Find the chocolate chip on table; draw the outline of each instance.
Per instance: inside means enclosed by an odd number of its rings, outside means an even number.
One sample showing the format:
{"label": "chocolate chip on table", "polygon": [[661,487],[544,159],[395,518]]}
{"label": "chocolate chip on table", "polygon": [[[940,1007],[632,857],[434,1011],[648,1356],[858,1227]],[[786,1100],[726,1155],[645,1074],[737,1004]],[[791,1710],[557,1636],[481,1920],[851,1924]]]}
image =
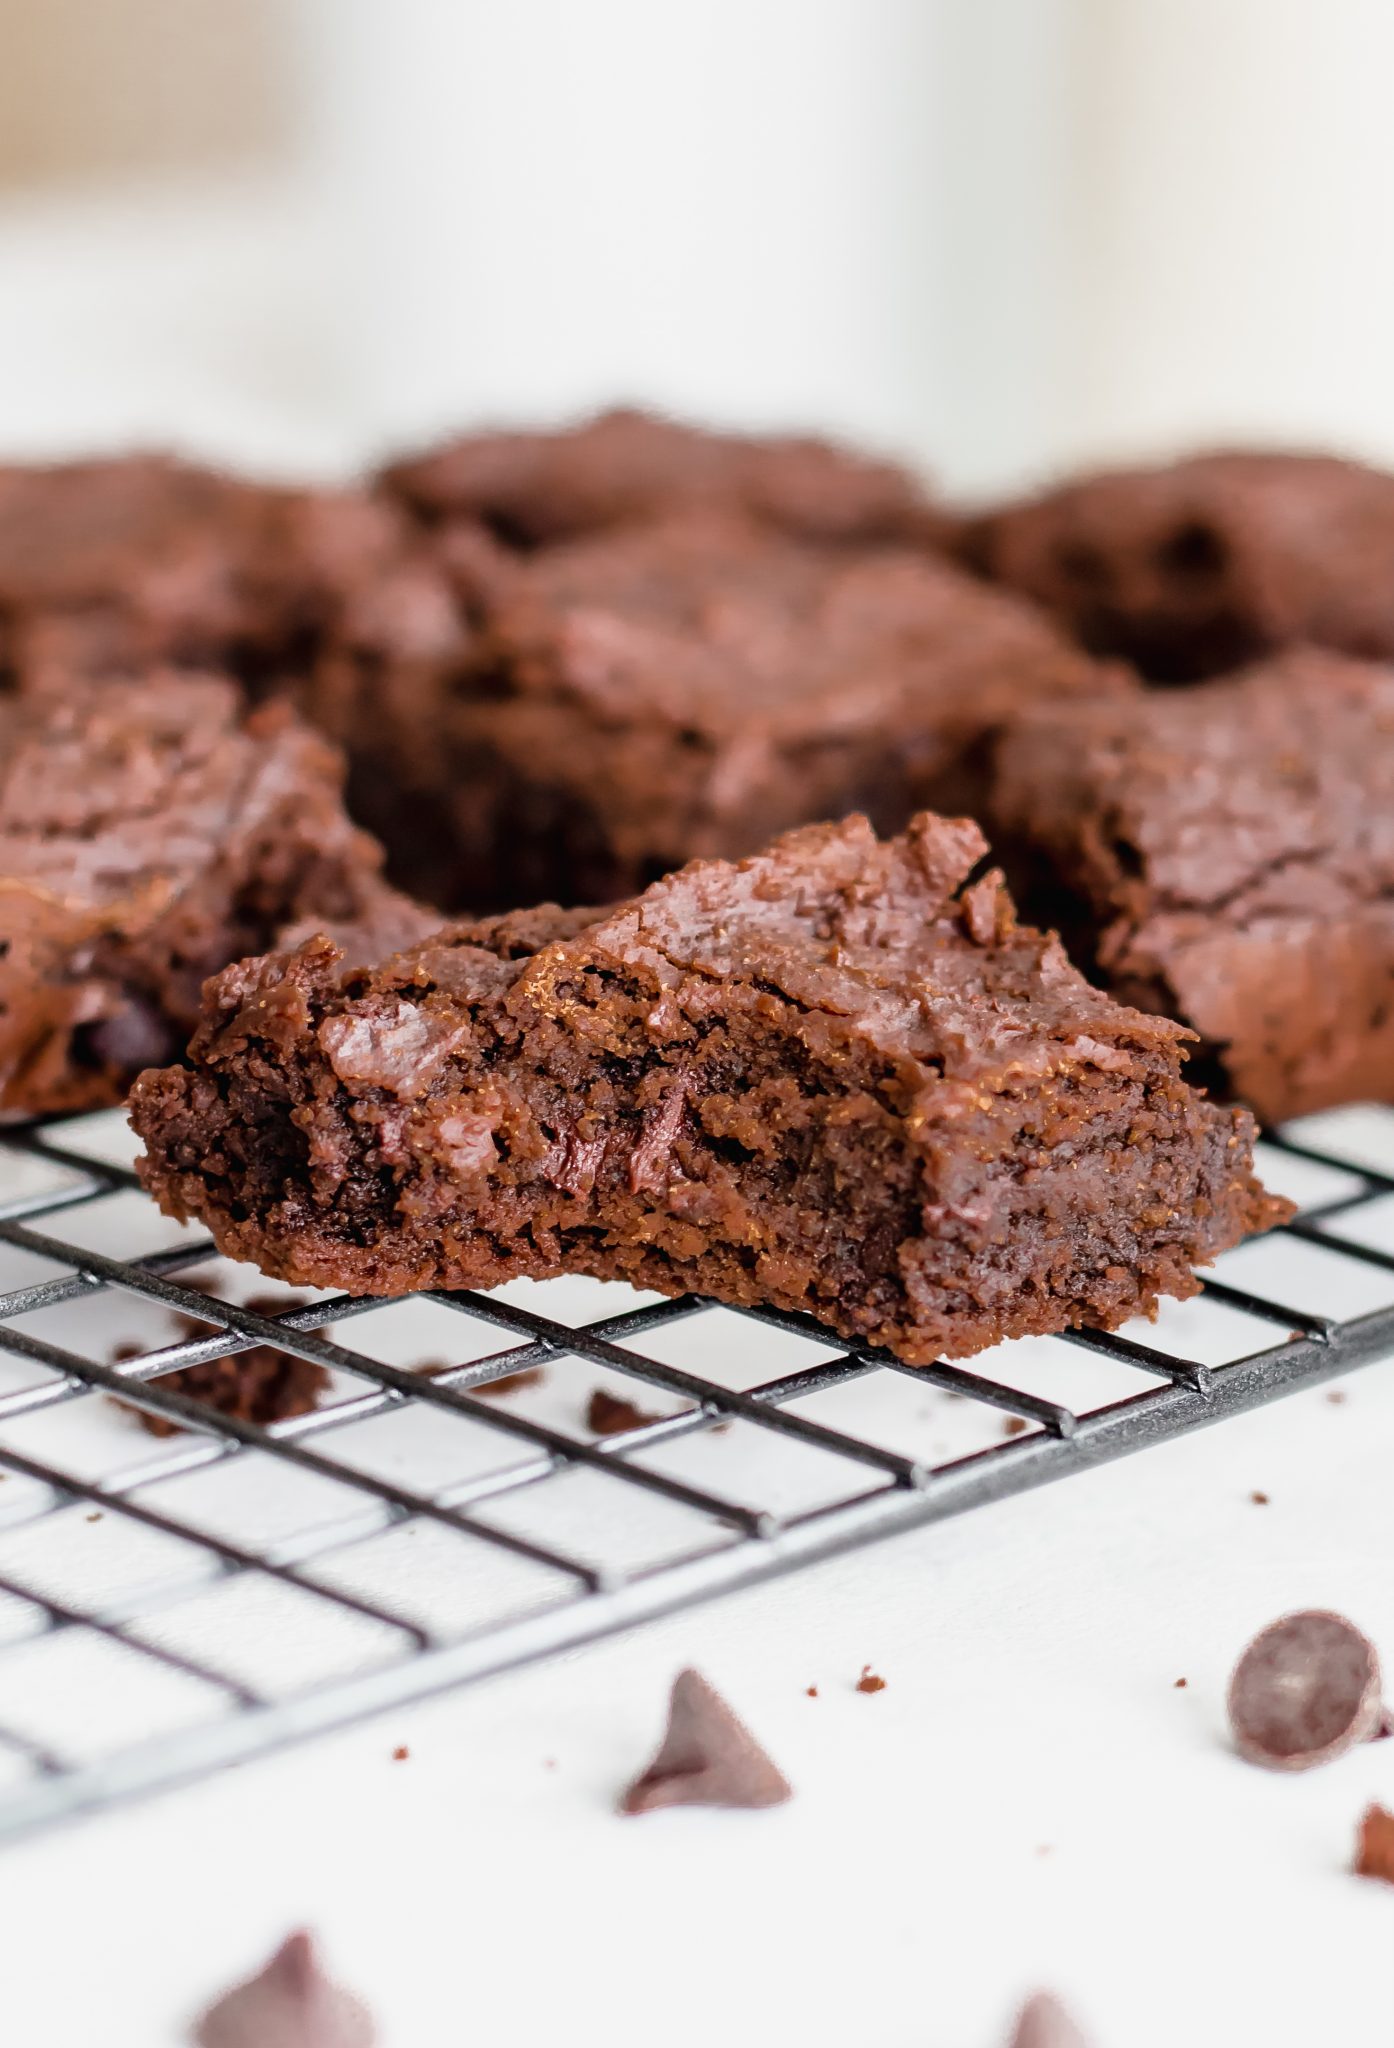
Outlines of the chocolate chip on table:
{"label": "chocolate chip on table", "polygon": [[667,1729],[655,1758],[621,1796],[618,1809],[629,1816],[677,1805],[709,1805],[754,1809],[781,1803],[792,1796],[791,1787],[770,1758],[721,1697],[699,1673],[690,1669],[681,1672],[673,1684]]}
{"label": "chocolate chip on table", "polygon": [[373,2048],[379,2036],[369,2014],[357,1998],[334,1982],[324,1972],[310,1936],[302,1931],[291,1934],[261,1971],[217,2000],[196,2024],[192,2037],[198,2048],[273,2048],[273,2044],[297,2044],[297,2048]]}
{"label": "chocolate chip on table", "polygon": [[1377,1804],[1370,1804],[1362,1817],[1353,1867],[1355,1874],[1394,1883],[1394,1814]]}
{"label": "chocolate chip on table", "polygon": [[855,1688],[858,1692],[869,1694],[876,1693],[886,1688],[887,1681],[873,1672],[870,1665],[864,1665]]}
{"label": "chocolate chip on table", "polygon": [[1374,1735],[1383,1718],[1379,1661],[1373,1644],[1344,1617],[1316,1609],[1285,1616],[1261,1632],[1244,1651],[1231,1678],[1227,1707],[1237,1749],[1247,1760],[1274,1770],[1298,1770],[1329,1761]]}
{"label": "chocolate chip on table", "polygon": [[1009,2048],[1086,2048],[1085,2037],[1060,2002],[1049,1993],[1038,1993],[1028,2000],[1019,2017]]}

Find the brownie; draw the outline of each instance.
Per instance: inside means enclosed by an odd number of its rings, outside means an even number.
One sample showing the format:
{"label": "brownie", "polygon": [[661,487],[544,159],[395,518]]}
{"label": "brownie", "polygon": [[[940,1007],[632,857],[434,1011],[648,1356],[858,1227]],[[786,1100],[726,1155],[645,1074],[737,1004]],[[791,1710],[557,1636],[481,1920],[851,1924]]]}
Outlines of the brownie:
{"label": "brownie", "polygon": [[615,410],[561,430],[492,432],[467,435],[390,464],[380,474],[381,487],[433,526],[460,520],[482,524],[510,547],[527,549],[684,509],[740,510],[785,532],[824,542],[940,538],[940,520],[922,488],[905,468],[820,438],[715,432],[641,410]]}
{"label": "brownie", "polygon": [[293,489],[252,482],[158,455],[133,455],[88,462],[0,468],[0,683],[53,680],[60,688],[74,672],[102,674],[164,662],[224,668],[255,688],[305,664],[335,607],[355,584],[378,573],[411,543],[411,523],[367,491]]}
{"label": "brownie", "polygon": [[331,924],[356,956],[421,933],[421,915],[382,883],[376,843],[350,825],[341,803],[342,762],[333,749],[277,703],[248,714],[227,681],[156,671],[141,680],[71,683],[66,690],[0,699],[0,1111],[38,1113],[91,1107],[118,1101],[139,1068],[176,1057],[197,1017],[203,977],[244,955],[262,952],[289,927]]}
{"label": "brownie", "polygon": [[1232,669],[1300,640],[1357,656],[1394,659],[1394,477],[1352,461],[1310,454],[1231,452],[1199,455],[1165,465],[1091,475],[964,523],[958,546],[971,566],[1038,602],[1095,654],[1126,659],[1157,683],[1184,683]]}
{"label": "brownie", "polygon": [[1077,1323],[1111,1326],[1198,1286],[1190,1267],[1288,1213],[1255,1183],[1248,1112],[1216,1108],[1182,1078],[1182,1027],[1121,1007],[1072,968],[1055,937],[1018,926],[999,874],[970,879],[986,848],[973,823],[920,815],[901,838],[881,843],[864,818],[802,829],[743,863],[697,862],[610,912],[541,910],[447,929],[371,971],[351,971],[325,940],[233,968],[209,984],[189,1069],[145,1074],[132,1097],[144,1182],[168,1214],[205,1221],[222,1251],[291,1281],[385,1295],[579,1272],[670,1293],[807,1311],[848,1339],[886,1345],[911,1364]]}
{"label": "brownie", "polygon": [[694,857],[741,857],[790,827],[863,809],[881,830],[898,830],[919,806],[972,812],[981,797],[981,753],[988,734],[1023,701],[1121,688],[1030,608],[941,561],[904,549],[818,550],[733,514],[687,514],[558,546],[511,564],[476,548],[453,584],[476,623],[467,635],[437,589],[434,607],[418,579],[396,610],[374,597],[358,643],[327,654],[308,700],[313,713],[365,766],[351,784],[355,813],[389,842],[401,884],[456,909],[490,910],[516,902],[617,900]]}
{"label": "brownie", "polygon": [[1201,1035],[1207,1069],[1269,1120],[1363,1098],[1394,1100],[1394,671],[1310,648],[1281,654],[1240,674],[1185,691],[1148,693],[1125,708],[1100,701],[1082,715],[1049,708],[1022,718],[1001,744],[992,806],[1003,844],[1014,847],[1010,869],[1028,878],[1024,908],[1059,923],[1073,954],[1125,1001],[1184,1020]]}

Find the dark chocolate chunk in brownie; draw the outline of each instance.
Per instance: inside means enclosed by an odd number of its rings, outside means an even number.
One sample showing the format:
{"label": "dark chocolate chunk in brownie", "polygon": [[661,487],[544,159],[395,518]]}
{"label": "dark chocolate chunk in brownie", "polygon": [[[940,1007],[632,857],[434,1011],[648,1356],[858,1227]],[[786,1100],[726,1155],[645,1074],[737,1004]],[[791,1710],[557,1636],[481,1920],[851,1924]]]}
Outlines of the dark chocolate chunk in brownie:
{"label": "dark chocolate chunk in brownie", "polygon": [[818,438],[719,433],[640,411],[617,410],[565,429],[470,434],[392,464],[383,473],[384,488],[433,525],[461,519],[481,523],[512,547],[531,548],[680,509],[740,510],[786,532],[822,541],[871,541],[939,536],[939,520],[923,489],[903,467]]}
{"label": "dark chocolate chunk in brownie", "polygon": [[1165,465],[1089,475],[1044,494],[964,522],[960,549],[972,566],[1040,603],[1094,653],[1126,659],[1158,682],[1185,682],[1220,673],[1299,640],[1355,655],[1394,658],[1394,476],[1326,455],[1238,452],[1201,455]]}
{"label": "dark chocolate chunk in brownie", "polygon": [[402,599],[403,658],[391,655],[391,616],[379,608],[377,652],[343,650],[327,659],[312,712],[357,752],[366,731],[373,753],[353,785],[356,813],[394,846],[396,879],[433,900],[479,908],[517,902],[614,900],[698,856],[741,857],[794,825],[866,810],[880,830],[898,830],[919,806],[972,812],[981,796],[980,760],[987,735],[1022,702],[1124,687],[1073,648],[1030,608],[929,557],[898,549],[821,550],[766,531],[736,515],[694,514],[548,549],[509,569],[474,561],[472,602],[483,626],[469,645],[422,584]]}
{"label": "dark chocolate chunk in brownie", "polygon": [[1248,1113],[1217,1109],[1182,1079],[1182,1028],[1123,1008],[1083,981],[1052,937],[1019,927],[997,875],[969,881],[986,848],[973,824],[922,815],[901,838],[882,844],[863,818],[803,829],[744,863],[698,862],[610,913],[541,911],[447,930],[368,973],[350,971],[327,942],[232,969],[210,984],[189,1070],[144,1075],[132,1099],[145,1183],[171,1215],[203,1218],[223,1251],[292,1281],[388,1295],[576,1271],[660,1290],[807,1311],[851,1339],[886,1345],[912,1364],[1078,1323],[1112,1326],[1198,1284],[1190,1268],[1288,1212],[1255,1184]]}
{"label": "dark chocolate chunk in brownie", "polygon": [[380,849],[349,823],[341,805],[342,764],[333,749],[277,704],[246,714],[232,685],[211,679],[157,672],[141,680],[69,685],[68,690],[0,700],[0,1111],[41,1113],[117,1102],[134,1073],[177,1056],[198,1014],[202,979],[241,956],[263,951],[291,926],[333,926],[356,956],[420,933],[421,919],[379,879]]}
{"label": "dark chocolate chunk in brownie", "polygon": [[1394,1099],[1394,671],[1314,650],[1298,650],[1184,693],[1152,693],[1124,708],[1101,701],[1081,716],[1059,708],[1020,718],[1000,747],[991,809],[1027,914],[1058,924],[1073,955],[1124,1000],[1186,1021],[1203,1039],[1207,1067],[1267,1119],[1275,1120],[1355,1099]]}

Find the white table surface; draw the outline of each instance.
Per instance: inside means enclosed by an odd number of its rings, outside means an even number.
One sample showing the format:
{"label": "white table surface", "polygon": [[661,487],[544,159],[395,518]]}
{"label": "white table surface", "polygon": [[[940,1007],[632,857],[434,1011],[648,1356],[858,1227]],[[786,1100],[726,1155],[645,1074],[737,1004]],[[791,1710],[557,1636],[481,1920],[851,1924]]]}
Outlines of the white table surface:
{"label": "white table surface", "polygon": [[[1100,2048],[1351,2043],[1388,2035],[1394,1891],[1347,1874],[1355,1826],[1367,1801],[1394,1803],[1394,1743],[1374,1744],[1311,1776],[1283,1780],[1245,1767],[1228,1750],[1222,1707],[1227,1672],[1248,1635],[1285,1608],[1318,1603],[1349,1612],[1394,1656],[1394,1365],[1354,1375],[1339,1406],[1318,1389],[1185,1440],[368,1725],[0,1854],[0,2039],[21,2048],[174,2048],[199,2005],[303,1922],[320,1931],[332,1961],[379,2009],[386,2048],[449,2048],[466,2043],[799,2043],[801,2048],[997,2048],[1024,1993],[1045,1984],[1068,1998]],[[0,436],[18,450],[160,434],[265,461],[333,468],[350,440],[324,414],[266,407],[263,374],[282,396],[298,374],[254,351],[252,389],[226,375],[243,338],[220,321],[229,289],[248,303],[286,271],[286,251],[236,211],[220,239],[206,214],[163,237],[164,265],[142,264],[110,223],[0,221],[0,275],[16,313],[1,344]],[[658,1738],[669,1679],[686,1662],[701,1666],[764,1739],[797,1788],[788,1807],[754,1815],[692,1811],[622,1822],[612,1801]],[[111,1706],[77,1674],[67,1699],[79,1725]],[[853,1690],[868,1661],[888,1682],[874,1697]],[[88,1428],[67,1409],[50,1427]]]}

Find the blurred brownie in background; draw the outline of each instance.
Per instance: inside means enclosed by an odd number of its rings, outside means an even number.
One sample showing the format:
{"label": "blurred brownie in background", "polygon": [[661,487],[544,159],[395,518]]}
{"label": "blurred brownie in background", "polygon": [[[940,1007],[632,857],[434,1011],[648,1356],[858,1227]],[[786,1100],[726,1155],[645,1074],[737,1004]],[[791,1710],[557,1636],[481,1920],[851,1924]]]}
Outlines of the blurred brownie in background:
{"label": "blurred brownie in background", "polygon": [[330,649],[307,700],[312,715],[346,743],[361,765],[353,785],[356,814],[392,844],[397,880],[448,907],[611,901],[698,856],[740,857],[789,827],[862,809],[881,830],[898,830],[919,806],[972,812],[981,800],[983,751],[991,734],[1023,703],[1130,689],[1088,660],[1032,608],[925,553],[893,548],[825,550],[781,535],[735,512],[686,513],[505,559],[481,539],[454,563],[455,590],[472,626],[421,581],[360,608],[356,640]]}
{"label": "blurred brownie in background", "polygon": [[118,1102],[140,1068],[179,1056],[197,1015],[203,978],[244,955],[262,952],[286,931],[328,928],[366,957],[421,931],[420,913],[381,881],[381,849],[350,823],[341,803],[342,760],[281,703],[248,713],[227,681],[161,671],[138,680],[70,681],[66,689],[0,698],[0,1112],[39,1114]]}
{"label": "blurred brownie in background", "polygon": [[0,685],[64,684],[74,673],[136,672],[154,662],[223,669],[255,690],[303,667],[344,594],[381,574],[412,539],[410,522],[385,501],[361,490],[296,489],[254,482],[161,455],[131,455],[92,461],[0,468]]}
{"label": "blurred brownie in background", "polygon": [[940,516],[922,486],[902,466],[814,437],[747,435],[712,431],[637,410],[617,410],[561,430],[467,434],[388,465],[381,473],[382,487],[434,526],[458,520],[480,523],[508,546],[525,550],[643,519],[693,509],[742,511],[778,530],[825,542],[940,539]]}
{"label": "blurred brownie in background", "polygon": [[957,547],[970,566],[1039,603],[1093,653],[1128,660],[1153,681],[1182,684],[1219,673],[1301,640],[1357,656],[1394,659],[1394,477],[1352,461],[1322,455],[1236,452],[1201,455],[1160,466],[1094,474],[963,523]]}
{"label": "blurred brownie in background", "polygon": [[1201,1069],[1272,1121],[1355,1099],[1394,1100],[1394,670],[1315,650],[1295,650],[1244,672],[1182,693],[1148,693],[1132,701],[1040,709],[1017,720],[999,749],[991,806],[996,845],[1005,852],[1027,915],[1059,926],[1074,957],[1123,1000],[1186,1022],[1202,1036]]}

